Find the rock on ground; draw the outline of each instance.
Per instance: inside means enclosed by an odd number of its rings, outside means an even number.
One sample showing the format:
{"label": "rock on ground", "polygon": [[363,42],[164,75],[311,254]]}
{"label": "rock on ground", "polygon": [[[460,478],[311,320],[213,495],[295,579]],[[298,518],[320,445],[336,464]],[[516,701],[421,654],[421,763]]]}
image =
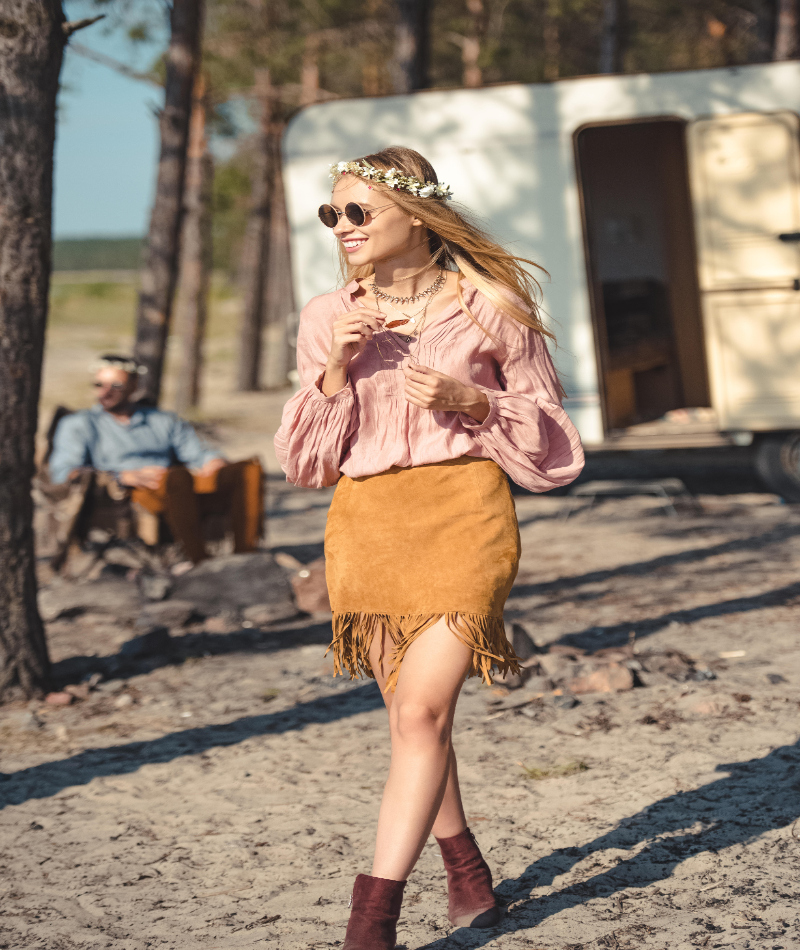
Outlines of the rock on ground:
{"label": "rock on ground", "polygon": [[114,616],[125,615],[135,615],[141,607],[141,598],[136,585],[121,577],[78,583],[57,578],[39,591],[39,607],[43,620],[50,622],[62,616],[71,614],[75,616],[86,612],[110,614]]}
{"label": "rock on ground", "polygon": [[246,554],[235,554],[213,558],[203,562],[174,580],[171,596],[175,599],[191,603],[208,614],[226,611],[238,612],[249,607],[268,604],[283,610],[285,616],[292,616],[296,611],[293,604],[291,587],[285,573],[268,551]]}

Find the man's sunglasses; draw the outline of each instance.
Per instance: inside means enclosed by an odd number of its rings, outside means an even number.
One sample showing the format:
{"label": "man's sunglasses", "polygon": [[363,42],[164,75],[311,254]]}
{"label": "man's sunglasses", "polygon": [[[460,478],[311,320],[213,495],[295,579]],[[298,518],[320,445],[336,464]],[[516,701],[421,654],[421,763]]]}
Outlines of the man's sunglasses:
{"label": "man's sunglasses", "polygon": [[126,383],[121,383],[117,382],[111,383],[96,382],[98,381],[92,383],[92,386],[97,389],[108,388],[117,391],[121,391],[125,389],[127,385]]}
{"label": "man's sunglasses", "polygon": [[339,211],[329,204],[322,204],[318,211],[319,218],[326,227],[333,228],[338,224],[340,217],[344,214],[350,223],[357,227],[362,227],[375,216],[375,212],[392,206],[391,204],[368,210],[354,202],[349,202],[345,207],[344,212]]}

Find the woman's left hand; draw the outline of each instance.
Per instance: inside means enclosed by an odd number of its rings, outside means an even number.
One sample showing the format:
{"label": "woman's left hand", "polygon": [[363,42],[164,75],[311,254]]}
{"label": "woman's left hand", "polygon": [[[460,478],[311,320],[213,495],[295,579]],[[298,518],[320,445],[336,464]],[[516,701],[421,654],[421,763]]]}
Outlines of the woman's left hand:
{"label": "woman's left hand", "polygon": [[413,405],[433,411],[449,411],[466,413],[478,422],[484,422],[489,413],[490,405],[487,396],[480,390],[465,385],[456,379],[427,367],[414,363],[409,363],[402,366],[405,377],[405,398]]}

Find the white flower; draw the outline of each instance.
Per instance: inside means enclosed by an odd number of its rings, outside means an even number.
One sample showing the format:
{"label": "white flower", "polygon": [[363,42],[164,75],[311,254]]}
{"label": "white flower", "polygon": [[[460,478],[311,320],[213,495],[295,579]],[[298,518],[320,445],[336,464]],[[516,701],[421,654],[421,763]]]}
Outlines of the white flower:
{"label": "white flower", "polygon": [[391,168],[387,171],[380,170],[365,161],[355,162],[341,161],[330,166],[330,176],[335,182],[343,174],[352,173],[368,180],[383,183],[393,190],[403,190],[415,196],[426,198],[433,197],[450,199],[451,191],[448,185],[435,185],[410,175],[404,175],[395,168]]}

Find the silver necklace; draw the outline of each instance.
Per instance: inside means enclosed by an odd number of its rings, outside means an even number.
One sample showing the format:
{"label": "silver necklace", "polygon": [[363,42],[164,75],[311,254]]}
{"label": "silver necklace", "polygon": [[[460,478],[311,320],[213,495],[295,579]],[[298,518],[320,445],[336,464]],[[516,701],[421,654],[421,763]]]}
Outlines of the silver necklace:
{"label": "silver necklace", "polygon": [[[422,309],[422,317],[417,328],[416,334],[407,335],[390,330],[388,324],[384,324],[384,330],[393,350],[403,359],[408,355],[418,361],[421,344],[421,335],[427,316],[427,312],[431,299],[429,298]],[[416,339],[416,345],[413,354],[410,349],[408,354],[404,353],[394,340],[395,335],[408,344]],[[381,357],[384,362],[390,362],[382,353],[377,335],[375,339],[376,346]],[[377,310],[381,312],[380,300],[376,298]],[[434,296],[440,288],[437,289],[432,296]],[[417,321],[411,320],[412,323]]]}
{"label": "silver necklace", "polygon": [[439,291],[443,285],[446,279],[445,270],[441,268],[439,274],[431,285],[426,289],[414,295],[408,296],[397,296],[389,294],[379,289],[374,276],[370,288],[376,300],[384,300],[391,305],[395,304],[406,305],[415,303],[433,295]]}

